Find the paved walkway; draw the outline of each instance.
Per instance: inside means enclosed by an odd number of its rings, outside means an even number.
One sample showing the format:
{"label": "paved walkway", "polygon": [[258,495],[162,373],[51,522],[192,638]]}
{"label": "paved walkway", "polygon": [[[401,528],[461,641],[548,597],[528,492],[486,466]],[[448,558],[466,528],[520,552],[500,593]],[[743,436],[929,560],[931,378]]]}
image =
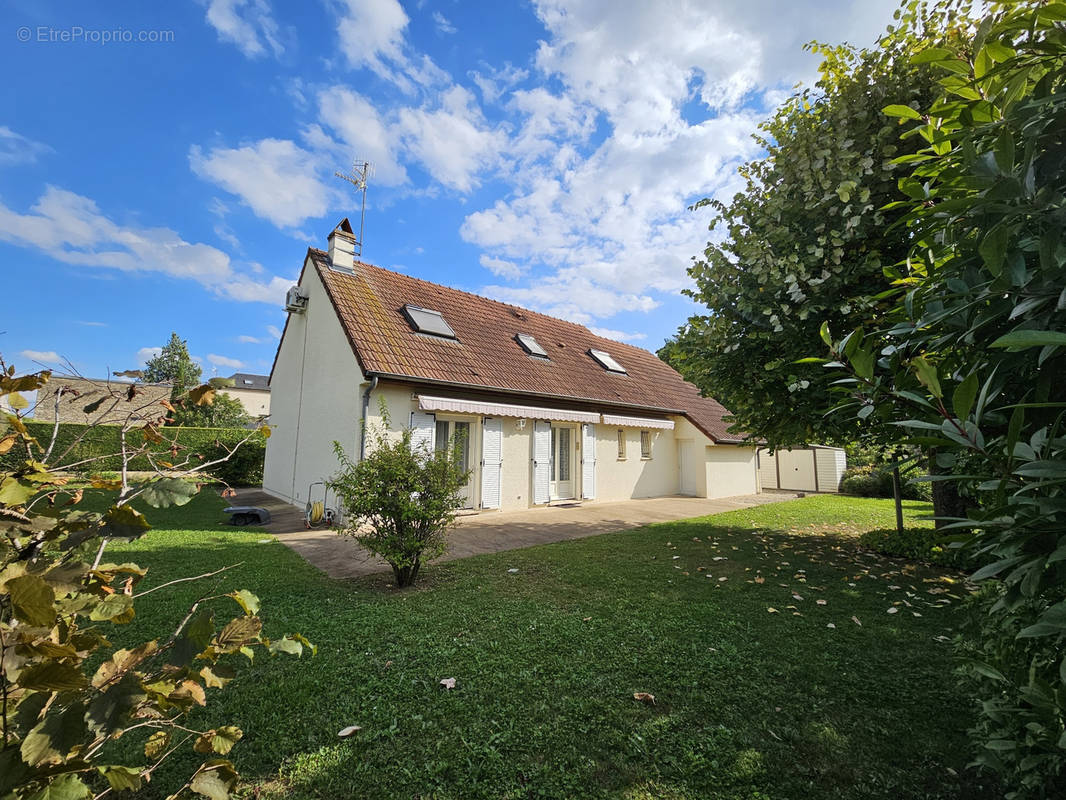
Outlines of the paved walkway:
{"label": "paved walkway", "polygon": [[[570,503],[528,510],[464,515],[459,518],[458,525],[448,536],[449,550],[438,560],[448,560],[625,530],[652,523],[710,515],[795,498],[795,493],[768,493],[713,499],[678,497],[654,498],[605,503]],[[302,511],[259,490],[240,490],[233,504],[266,507],[273,517],[267,529],[310,563],[334,578],[351,578],[389,570],[387,563],[370,555],[349,538],[324,529],[305,530]]]}

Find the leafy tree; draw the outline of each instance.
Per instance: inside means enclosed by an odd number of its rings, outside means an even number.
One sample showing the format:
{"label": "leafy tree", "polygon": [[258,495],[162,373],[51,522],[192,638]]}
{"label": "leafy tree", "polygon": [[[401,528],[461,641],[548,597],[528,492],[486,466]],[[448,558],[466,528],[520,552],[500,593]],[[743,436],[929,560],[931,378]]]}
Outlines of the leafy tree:
{"label": "leafy tree", "polygon": [[984,587],[974,602],[980,613],[963,644],[964,668],[980,701],[981,719],[974,732],[979,748],[977,763],[1002,774],[1012,797],[1066,797],[1066,429],[1066,261],[1066,4],[1024,0],[991,3],[989,14],[950,47],[928,47],[913,58],[940,71],[943,94],[927,106],[888,106],[883,111],[904,123],[904,135],[922,144],[922,150],[898,162],[910,171],[900,182],[903,229],[914,243],[908,260],[895,267],[891,306],[874,327],[857,328],[837,339],[828,325],[822,331],[834,357],[829,366],[846,394],[838,409],[900,425],[913,443],[937,449],[935,482],[959,486],[970,500],[968,514],[948,526],[985,564],[971,576]]}
{"label": "leafy tree", "polygon": [[887,104],[927,105],[935,95],[937,75],[925,64],[913,64],[908,57],[932,40],[939,42],[954,35],[944,16],[931,16],[918,26],[901,26],[887,34],[871,50],[813,45],[822,58],[819,80],[784,103],[755,137],[767,155],[740,169],[747,186],[728,203],[704,199],[696,207],[711,206],[717,213],[710,229],[725,228],[722,241],[712,241],[689,271],[696,287],[686,293],[707,307],[709,313],[692,317],[658,353],[688,379],[731,409],[738,427],[762,438],[772,447],[800,445],[813,441],[845,443],[871,428],[860,421],[825,420],[821,403],[831,379],[820,366],[794,363],[813,352],[820,322],[827,320],[838,329],[854,327],[870,319],[882,306],[876,294],[890,285],[882,270],[904,257],[910,245],[905,231],[890,226],[902,212],[883,207],[897,196],[897,180],[906,170],[893,159],[918,149],[917,141],[900,141],[896,125],[879,112]]}
{"label": "leafy tree", "polygon": [[202,370],[190,357],[187,347],[187,342],[172,332],[169,342],[164,346],[159,354],[148,361],[143,372],[143,381],[153,383],[169,383],[173,385],[172,397],[178,397],[199,384],[202,376]]}
{"label": "leafy tree", "polygon": [[390,438],[385,428],[372,429],[372,448],[362,461],[352,462],[339,442],[334,442],[334,449],[342,468],[329,484],[340,499],[345,520],[339,532],[353,537],[364,548],[388,562],[393,570],[398,587],[413,585],[422,563],[444,553],[445,536],[463,502],[461,491],[471,474],[459,465],[458,442],[450,449],[429,450],[427,446],[412,446],[412,429],[406,428],[397,436]]}
{"label": "leafy tree", "polygon": [[168,424],[190,427],[229,428],[245,427],[251,420],[240,401],[222,391],[216,391],[210,403],[196,404],[175,404],[175,409]]}
{"label": "leafy tree", "polygon": [[[145,571],[134,564],[104,563],[104,551],[111,538],[135,539],[150,529],[146,517],[129,504],[137,498],[153,508],[185,504],[200,488],[188,479],[213,463],[200,464],[192,454],[133,482],[128,467],[135,458],[155,460],[166,446],[159,403],[144,401],[136,384],[109,387],[86,406],[86,413],[122,411],[119,479],[94,476],[87,485],[73,485],[68,476],[71,468],[87,465],[73,457],[78,441],[58,443],[58,418],[48,441],[31,436],[22,415],[29,405],[24,395],[47,384],[50,372],[18,376],[0,360],[0,400],[14,411],[0,413],[0,454],[18,452],[22,457],[0,474],[0,797],[17,800],[82,799],[125,790],[138,791],[165,758],[186,745],[207,758],[173,797],[188,791],[216,800],[228,797],[238,777],[226,755],[244,735],[238,727],[225,725],[203,730],[187,717],[207,702],[210,690],[223,688],[235,675],[231,662],[240,653],[251,659],[256,649],[299,655],[309,643],[297,634],[272,641],[263,636],[257,597],[245,590],[202,597],[165,636],[118,650],[106,638],[110,627],[129,623],[146,596],[189,578],[179,578],[139,591]],[[144,739],[145,764],[114,763],[105,745],[123,735]],[[79,508],[89,491],[105,493],[114,500],[103,512]],[[241,613],[227,622],[215,621],[219,604],[236,603]],[[214,390],[205,384],[190,391],[184,400],[202,403]],[[226,459],[244,443],[240,441],[214,463]],[[181,452],[175,439],[169,451]]]}

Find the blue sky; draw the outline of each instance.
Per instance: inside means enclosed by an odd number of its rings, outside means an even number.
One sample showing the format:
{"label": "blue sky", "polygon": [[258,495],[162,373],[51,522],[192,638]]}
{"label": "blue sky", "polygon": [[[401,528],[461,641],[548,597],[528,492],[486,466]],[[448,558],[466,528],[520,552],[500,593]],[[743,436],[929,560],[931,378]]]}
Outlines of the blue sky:
{"label": "blue sky", "polygon": [[694,309],[679,291],[689,284],[685,269],[706,243],[709,214],[686,209],[702,196],[729,197],[739,187],[735,167],[758,154],[749,134],[798,81],[812,82],[816,63],[801,47],[808,40],[870,44],[890,21],[895,4],[887,0],[717,0],[488,2],[368,0],[213,0],[137,3],[3,2],[0,57],[0,261],[6,298],[0,326],[0,354],[26,370],[67,360],[87,377],[137,366],[177,330],[208,375],[268,371],[285,317],[280,305],[309,245],[324,247],[328,232],[343,216],[359,216],[355,191],[332,174],[359,159],[372,162],[363,257],[367,261],[584,323],[603,335],[656,349]]}

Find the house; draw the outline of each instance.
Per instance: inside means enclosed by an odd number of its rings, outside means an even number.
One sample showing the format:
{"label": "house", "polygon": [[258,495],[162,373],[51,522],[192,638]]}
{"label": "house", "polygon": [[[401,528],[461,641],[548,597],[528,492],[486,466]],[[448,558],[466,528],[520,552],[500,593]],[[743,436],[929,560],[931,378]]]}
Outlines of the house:
{"label": "house", "polygon": [[270,414],[270,397],[269,376],[237,372],[225,380],[234,382],[232,386],[224,386],[219,391],[236,399],[241,403],[248,416],[254,419],[265,417]]}
{"label": "house", "polygon": [[354,460],[365,451],[364,420],[370,425],[411,426],[418,444],[442,448],[458,434],[463,442],[462,458],[473,474],[465,490],[465,505],[472,509],[522,509],[560,501],[604,501],[675,495],[722,497],[758,492],[756,452],[722,420],[729,413],[649,351],[596,336],[583,326],[357,261],[351,229],[346,219],[329,235],[329,250],[308,249],[298,284],[290,290],[287,303],[289,314],[270,377],[273,433],[267,444],[263,489],[288,502],[303,506],[311,483],[329,478],[338,468],[332,445],[336,440]]}

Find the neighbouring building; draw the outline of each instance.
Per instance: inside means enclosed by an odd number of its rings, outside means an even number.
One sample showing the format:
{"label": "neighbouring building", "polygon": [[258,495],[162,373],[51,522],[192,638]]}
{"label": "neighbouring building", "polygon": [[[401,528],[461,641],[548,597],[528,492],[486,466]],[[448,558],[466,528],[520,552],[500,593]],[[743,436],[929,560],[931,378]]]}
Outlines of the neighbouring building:
{"label": "neighbouring building", "polygon": [[806,448],[782,449],[772,452],[764,448],[758,451],[758,467],[761,489],[775,489],[814,492],[838,492],[843,475],[847,467],[845,449],[821,445],[812,445]]}
{"label": "neighbouring building", "polygon": [[[49,382],[37,392],[37,401],[33,411],[33,418],[38,421],[53,422],[58,414],[59,422],[68,423],[119,425],[125,422],[130,411],[137,411],[142,416],[163,416],[169,412],[159,402],[170,398],[171,388],[169,384],[136,383],[136,395],[131,399],[126,398],[132,384],[115,380],[86,378],[53,374]],[[107,400],[94,412],[86,414],[83,410],[86,406],[108,395],[116,396],[117,401]],[[60,394],[57,408],[56,394]]]}
{"label": "neighbouring building", "polygon": [[263,489],[293,504],[305,504],[310,483],[329,478],[337,468],[334,440],[355,460],[365,451],[364,420],[369,426],[412,427],[418,446],[443,447],[458,434],[465,443],[461,458],[473,473],[466,490],[466,506],[473,509],[520,509],[566,500],[603,501],[674,495],[721,497],[758,492],[756,452],[722,420],[729,413],[648,350],[598,337],[583,326],[356,261],[352,231],[346,219],[329,235],[329,252],[309,248],[297,286],[290,290],[286,306],[289,314],[270,377],[273,433],[267,444]]}
{"label": "neighbouring building", "polygon": [[269,376],[238,372],[227,378],[235,383],[232,387],[228,386],[218,390],[240,401],[247,414],[254,419],[265,417],[270,414],[270,395]]}

